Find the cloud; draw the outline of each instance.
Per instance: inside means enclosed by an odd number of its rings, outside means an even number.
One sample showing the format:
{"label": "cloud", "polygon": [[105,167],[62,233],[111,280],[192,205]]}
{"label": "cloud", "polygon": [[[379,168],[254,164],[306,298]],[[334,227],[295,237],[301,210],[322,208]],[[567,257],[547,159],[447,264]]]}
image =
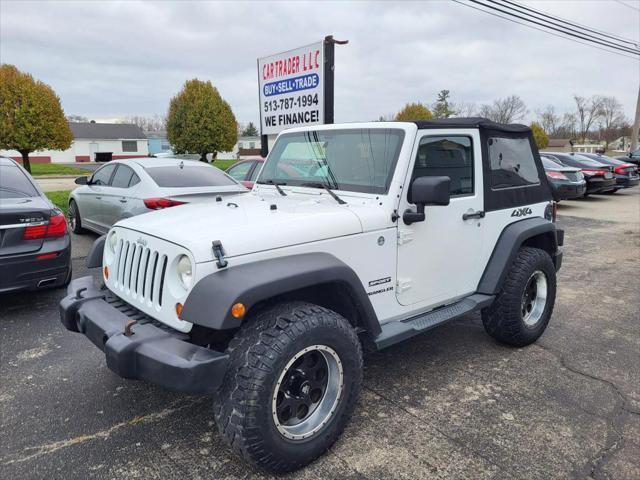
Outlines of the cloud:
{"label": "cloud", "polygon": [[[370,120],[397,111],[408,101],[434,102],[437,90],[451,89],[453,101],[488,103],[495,98],[512,94],[521,95],[531,112],[552,103],[560,111],[572,108],[572,93],[614,95],[623,103],[628,118],[633,116],[640,73],[639,62],[583,46],[511,23],[451,2],[257,2],[24,2],[0,3],[0,59],[13,64],[51,85],[61,97],[66,112],[97,118],[166,112],[169,100],[188,78],[210,79],[230,103],[239,121],[258,121],[256,58],[320,40],[327,34],[350,41],[347,46],[336,46],[336,121]],[[640,22],[632,21],[633,11],[607,1],[583,2],[578,10],[572,2],[528,2],[531,6],[615,34],[638,39]]]}

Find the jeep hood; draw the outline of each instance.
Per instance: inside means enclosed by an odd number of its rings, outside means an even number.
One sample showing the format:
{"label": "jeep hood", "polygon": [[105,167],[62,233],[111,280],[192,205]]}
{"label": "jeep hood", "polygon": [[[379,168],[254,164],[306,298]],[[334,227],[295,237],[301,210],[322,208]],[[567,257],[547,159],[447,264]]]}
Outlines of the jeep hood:
{"label": "jeep hood", "polygon": [[358,215],[347,205],[338,205],[332,199],[315,195],[289,195],[285,197],[262,197],[254,193],[225,196],[221,201],[183,205],[141,215],[118,222],[117,226],[157,237],[185,247],[191,251],[198,263],[214,260],[211,245],[214,240],[221,240],[227,258],[231,257],[360,233],[364,230]]}

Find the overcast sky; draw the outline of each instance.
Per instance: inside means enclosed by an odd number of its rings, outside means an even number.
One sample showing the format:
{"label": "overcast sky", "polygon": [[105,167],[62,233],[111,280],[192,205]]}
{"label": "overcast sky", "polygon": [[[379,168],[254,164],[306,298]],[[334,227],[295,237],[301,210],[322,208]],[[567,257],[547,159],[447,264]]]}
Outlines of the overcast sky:
{"label": "overcast sky", "polygon": [[[433,102],[439,89],[450,89],[453,101],[488,103],[495,98],[514,94],[523,97],[532,118],[537,110],[551,103],[560,111],[573,109],[572,95],[612,95],[620,99],[629,118],[633,117],[640,79],[640,63],[502,20],[450,1],[406,2],[313,2],[110,2],[106,1],[40,2],[1,0],[0,5],[0,60],[17,66],[52,86],[60,97],[66,113],[101,119],[166,112],[170,98],[178,92],[185,80],[195,77],[212,81],[232,107],[239,122],[259,121],[256,58],[315,42],[328,34],[350,41],[347,46],[336,46],[335,121],[371,120],[396,112],[408,101]],[[573,1],[526,1],[529,6],[631,39],[640,39],[640,1],[625,0],[633,9],[613,0]]]}

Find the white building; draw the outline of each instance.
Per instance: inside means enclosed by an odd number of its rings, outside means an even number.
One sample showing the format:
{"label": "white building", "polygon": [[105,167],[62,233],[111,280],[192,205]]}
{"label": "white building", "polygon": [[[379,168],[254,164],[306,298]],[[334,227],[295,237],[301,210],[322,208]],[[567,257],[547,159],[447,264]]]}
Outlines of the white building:
{"label": "white building", "polygon": [[[69,125],[74,138],[69,149],[65,150],[51,150],[32,152],[29,157],[31,163],[66,163],[95,161],[96,154],[111,154],[111,159],[119,159],[149,156],[147,136],[138,126],[131,124],[115,124],[70,122]],[[17,160],[21,160],[20,152],[9,150],[1,150],[0,155],[8,156]]]}

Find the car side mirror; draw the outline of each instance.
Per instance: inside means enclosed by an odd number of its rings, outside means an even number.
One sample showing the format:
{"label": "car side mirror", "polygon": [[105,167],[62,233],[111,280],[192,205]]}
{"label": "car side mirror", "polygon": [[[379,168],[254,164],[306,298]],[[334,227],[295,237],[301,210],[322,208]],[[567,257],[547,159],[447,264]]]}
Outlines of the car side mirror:
{"label": "car side mirror", "polygon": [[75,184],[80,185],[87,185],[90,183],[88,178],[87,176],[83,176],[75,179]]}
{"label": "car side mirror", "polygon": [[426,176],[416,178],[410,186],[409,201],[416,204],[417,208],[416,212],[409,209],[405,210],[403,217],[403,222],[408,225],[417,222],[425,221],[425,216],[424,209],[426,205],[438,205],[445,206],[450,204],[450,177],[446,176]]}

